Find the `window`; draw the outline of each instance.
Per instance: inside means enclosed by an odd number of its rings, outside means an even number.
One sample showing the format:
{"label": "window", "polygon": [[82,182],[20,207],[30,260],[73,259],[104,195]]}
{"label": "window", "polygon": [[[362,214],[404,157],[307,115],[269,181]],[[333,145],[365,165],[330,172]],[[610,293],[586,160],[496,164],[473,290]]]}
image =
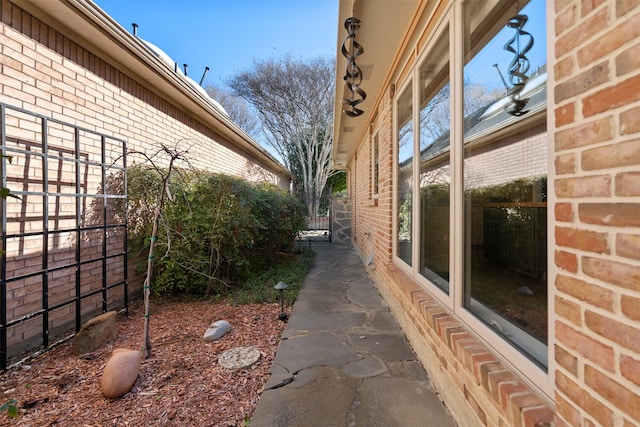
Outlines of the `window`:
{"label": "window", "polygon": [[[493,35],[487,42],[468,43],[465,54],[469,59],[464,67],[464,178],[465,256],[464,305],[479,318],[542,366],[547,366],[547,290],[546,275],[547,207],[546,188],[547,160],[546,127],[539,117],[546,110],[546,47],[544,41],[544,26],[536,24],[545,20],[544,2],[533,1],[516,16],[513,8],[508,8],[495,25],[496,19],[477,20],[478,10],[486,7],[486,2],[471,2],[466,10],[466,40],[482,40],[481,36]],[[526,25],[529,16],[535,17],[533,25]]]}
{"label": "window", "polygon": [[445,292],[449,292],[450,179],[450,124],[451,118],[449,72],[449,33],[447,27],[441,34],[430,53],[419,67],[420,110],[419,115],[420,160],[419,181],[420,205],[420,273]]}
{"label": "window", "polygon": [[[547,330],[547,187],[546,78],[546,13],[544,1],[506,1],[466,0],[455,3],[425,46],[417,65],[396,99],[397,158],[396,219],[396,260],[492,347],[534,383],[545,381],[548,361]],[[461,40],[463,44],[453,45],[449,40]]]}
{"label": "window", "polygon": [[397,205],[398,212],[396,237],[396,255],[406,263],[412,266],[412,242],[413,194],[413,133],[413,110],[412,85],[410,81],[398,99],[397,104],[398,156]]}
{"label": "window", "polygon": [[375,133],[371,139],[371,199],[377,199],[379,190],[379,152],[378,137],[378,133]]}

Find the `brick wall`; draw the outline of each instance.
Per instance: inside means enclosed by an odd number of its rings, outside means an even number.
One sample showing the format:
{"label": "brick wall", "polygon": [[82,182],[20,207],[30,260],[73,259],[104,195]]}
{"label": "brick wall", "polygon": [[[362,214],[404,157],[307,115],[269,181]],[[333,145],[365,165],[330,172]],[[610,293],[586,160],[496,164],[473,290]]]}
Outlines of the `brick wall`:
{"label": "brick wall", "polygon": [[284,185],[285,178],[276,174],[256,158],[227,141],[208,124],[200,122],[178,107],[111,65],[6,0],[0,0],[0,11],[2,22],[0,29],[0,52],[2,81],[0,87],[0,102],[4,103],[126,140],[129,150],[148,152],[159,143],[189,148],[189,159],[192,166],[243,177],[250,180],[265,180]]}
{"label": "brick wall", "polygon": [[[377,116],[370,135],[358,147],[355,161],[351,165],[349,176],[351,181],[350,196],[352,200],[353,218],[352,237],[360,253],[367,257],[372,253],[374,254],[373,265],[384,264],[391,260],[392,255],[390,244],[392,237],[392,223],[391,212],[393,200],[392,177],[394,161],[392,145],[393,136],[392,129],[389,125],[392,121],[392,98],[393,90],[389,89],[378,108]],[[377,199],[372,198],[371,179],[372,173],[371,169],[372,161],[371,139],[376,132],[378,136],[379,156],[379,183]]]}
{"label": "brick wall", "polygon": [[640,317],[640,182],[640,60],[640,3],[636,1],[576,1],[556,0],[554,4],[555,104],[552,114],[555,120],[553,131],[555,166],[554,190],[556,199],[554,206],[554,256],[557,273],[554,278],[555,292],[556,425],[579,425],[630,426],[640,424]]}
{"label": "brick wall", "polygon": [[[123,166],[121,141],[126,141],[127,151],[154,154],[161,143],[186,151],[190,166],[242,177],[251,181],[268,181],[288,188],[288,177],[223,137],[213,124],[197,120],[169,97],[151,89],[90,51],[73,42],[72,38],[55,30],[46,23],[22,10],[8,0],[0,0],[0,102],[42,116],[36,116],[9,109],[5,118],[7,146],[25,153],[16,155],[6,169],[8,186],[16,191],[97,194],[102,193],[101,144],[99,134],[107,135],[106,162]],[[97,232],[86,232],[78,237],[73,231],[52,235],[48,243],[40,236],[9,240],[6,249],[8,278],[39,271],[43,265],[43,246],[48,244],[48,268],[63,267],[56,272],[47,274],[49,307],[75,297],[75,267],[64,267],[75,262],[75,244],[80,245],[81,262],[101,256],[103,237]],[[8,283],[7,296],[7,321],[30,315],[42,308],[42,274]],[[24,195],[23,202],[8,199],[6,234],[43,232],[43,197],[39,195]],[[77,217],[75,197],[60,195],[48,199],[49,230],[74,229]],[[42,332],[41,317],[36,317],[7,330],[7,343],[12,356],[36,343]],[[72,303],[49,313],[50,340],[74,327],[75,309]],[[102,288],[102,263],[97,261],[81,265],[81,294],[86,295]],[[81,206],[82,226],[102,225],[101,197],[84,197]],[[100,293],[83,300],[81,313],[83,322],[102,310],[102,297]],[[122,279],[124,266],[121,258],[108,259],[106,282],[110,285]],[[43,117],[53,120],[48,123],[47,140],[49,154],[55,156],[47,161],[48,189],[43,186]],[[114,232],[107,237],[107,254],[112,255],[124,249],[124,233]],[[122,287],[108,290],[107,303],[109,309],[121,306],[124,296]],[[54,121],[61,121],[87,130],[80,132],[81,144],[80,162],[75,161],[74,128]],[[130,264],[129,275],[132,292],[141,286],[141,278]],[[130,154],[126,160],[129,165],[144,160],[140,155]],[[108,179],[117,179],[118,171],[108,175]],[[161,164],[169,159],[159,157],[154,160]],[[114,194],[122,194],[122,188],[113,188]],[[79,168],[80,182],[75,177]]]}
{"label": "brick wall", "polygon": [[518,179],[543,176],[547,176],[547,165],[548,161],[546,139],[547,141],[546,125],[541,125],[497,141],[472,151],[471,155],[465,158],[465,184],[470,188],[504,184]]}

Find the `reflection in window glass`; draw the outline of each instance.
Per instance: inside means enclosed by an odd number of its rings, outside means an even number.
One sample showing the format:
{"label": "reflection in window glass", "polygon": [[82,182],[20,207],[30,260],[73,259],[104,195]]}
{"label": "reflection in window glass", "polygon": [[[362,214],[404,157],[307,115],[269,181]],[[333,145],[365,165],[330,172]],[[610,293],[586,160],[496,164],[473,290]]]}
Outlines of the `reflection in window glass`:
{"label": "reflection in window glass", "polygon": [[378,139],[378,135],[376,132],[372,140],[371,154],[372,160],[372,195],[377,197],[379,190],[379,152]]}
{"label": "reflection in window glass", "polygon": [[449,233],[450,211],[450,106],[449,63],[449,32],[445,30],[420,68],[420,182],[420,273],[444,291],[449,292]]}
{"label": "reflection in window glass", "polygon": [[545,1],[532,1],[516,15],[515,6],[504,10],[500,19],[478,20],[488,2],[473,0],[465,4],[465,40],[486,40],[489,34],[490,39],[486,44],[465,46],[467,63],[464,69],[464,97],[465,113],[464,136],[465,244],[465,306],[481,320],[543,367],[547,367],[547,266],[546,259],[547,223],[547,143],[545,117],[546,103]]}
{"label": "reflection in window glass", "polygon": [[397,207],[398,216],[397,221],[397,256],[410,265],[412,264],[412,210],[413,166],[413,120],[412,116],[413,112],[411,83],[410,83],[399,98],[397,107],[398,111],[398,184]]}

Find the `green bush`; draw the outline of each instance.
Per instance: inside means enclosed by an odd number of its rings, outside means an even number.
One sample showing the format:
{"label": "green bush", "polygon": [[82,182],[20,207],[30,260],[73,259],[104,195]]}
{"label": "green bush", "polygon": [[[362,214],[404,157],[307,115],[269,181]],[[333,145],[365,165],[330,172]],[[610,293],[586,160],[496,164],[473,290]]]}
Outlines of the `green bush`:
{"label": "green bush", "polygon": [[[173,177],[169,186],[172,197],[167,200],[161,223],[162,230],[158,233],[158,248],[155,261],[156,269],[151,289],[156,294],[172,294],[215,295],[226,294],[248,279],[262,272],[272,264],[279,253],[291,252],[296,237],[305,224],[302,202],[287,192],[273,185],[249,183],[241,179],[220,174],[178,171]],[[148,248],[152,219],[156,201],[160,193],[160,178],[157,171],[134,166],[128,172],[130,244],[140,252]]]}
{"label": "green bush", "polygon": [[282,254],[278,256],[276,263],[266,268],[258,274],[253,275],[242,283],[242,285],[233,290],[229,295],[229,300],[233,303],[239,304],[244,303],[256,303],[275,302],[280,301],[280,293],[273,288],[277,283],[281,281],[285,282],[288,286],[283,295],[287,305],[291,306],[294,302],[298,292],[301,288],[307,272],[311,266],[313,258],[313,251],[307,248],[303,248],[300,254],[290,255]]}

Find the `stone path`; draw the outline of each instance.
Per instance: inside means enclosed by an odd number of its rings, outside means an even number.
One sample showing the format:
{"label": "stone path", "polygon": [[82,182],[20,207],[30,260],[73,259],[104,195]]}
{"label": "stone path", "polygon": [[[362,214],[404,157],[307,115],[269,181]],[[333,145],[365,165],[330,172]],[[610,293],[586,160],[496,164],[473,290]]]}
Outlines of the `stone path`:
{"label": "stone path", "polygon": [[415,355],[400,328],[365,271],[364,267],[351,246],[346,244],[314,243],[312,247],[316,253],[314,264],[295,303],[271,370],[271,376],[261,396],[251,421],[251,427],[345,426],[390,427],[432,426],[443,427],[456,426],[447,410],[432,389],[427,374]]}

